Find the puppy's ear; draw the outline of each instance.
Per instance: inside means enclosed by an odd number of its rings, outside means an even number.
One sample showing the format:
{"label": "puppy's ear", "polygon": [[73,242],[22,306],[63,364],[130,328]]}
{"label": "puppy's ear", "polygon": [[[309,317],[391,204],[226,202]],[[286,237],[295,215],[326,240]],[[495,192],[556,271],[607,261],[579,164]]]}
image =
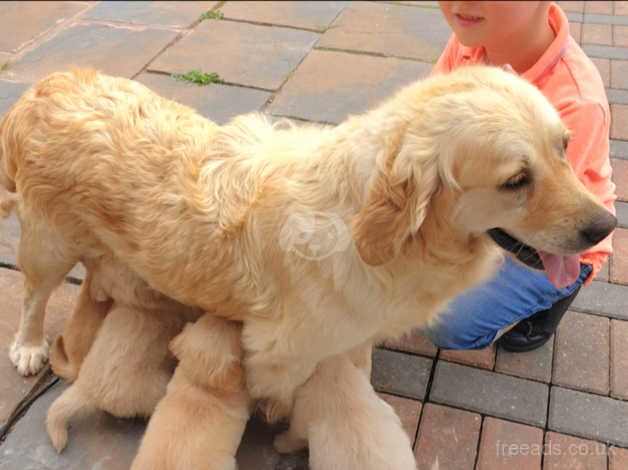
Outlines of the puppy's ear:
{"label": "puppy's ear", "polygon": [[402,137],[391,145],[383,167],[378,169],[364,204],[352,222],[353,241],[360,256],[365,263],[373,266],[385,264],[397,256],[406,240],[417,232],[426,215],[429,201],[436,188],[438,178],[435,157],[419,150],[420,146],[412,138],[399,142]]}
{"label": "puppy's ear", "polygon": [[180,334],[171,341],[170,346],[171,351],[179,361],[179,366],[183,371],[190,382],[199,387],[229,394],[245,390],[245,382],[244,369],[242,364],[241,333],[241,328],[238,324],[219,318],[207,313],[194,324],[188,324]]}

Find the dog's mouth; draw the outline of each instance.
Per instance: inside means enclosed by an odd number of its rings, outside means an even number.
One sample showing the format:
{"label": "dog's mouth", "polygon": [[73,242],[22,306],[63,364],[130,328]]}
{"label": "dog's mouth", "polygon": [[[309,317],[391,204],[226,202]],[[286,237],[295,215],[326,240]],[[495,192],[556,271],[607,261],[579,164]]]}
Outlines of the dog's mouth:
{"label": "dog's mouth", "polygon": [[538,250],[518,240],[499,228],[489,229],[488,234],[497,245],[514,255],[520,262],[534,269],[545,271],[549,279],[555,287],[560,288],[573,284],[578,278],[580,274],[580,264],[578,255],[565,256],[552,254]]}

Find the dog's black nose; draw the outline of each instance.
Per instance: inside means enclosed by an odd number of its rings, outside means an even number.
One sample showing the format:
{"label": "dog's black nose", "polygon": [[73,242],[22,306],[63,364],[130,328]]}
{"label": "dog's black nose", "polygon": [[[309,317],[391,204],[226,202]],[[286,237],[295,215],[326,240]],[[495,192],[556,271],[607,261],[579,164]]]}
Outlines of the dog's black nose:
{"label": "dog's black nose", "polygon": [[581,237],[589,244],[594,245],[600,242],[614,230],[617,224],[617,218],[607,211],[595,218],[584,228],[580,232]]}

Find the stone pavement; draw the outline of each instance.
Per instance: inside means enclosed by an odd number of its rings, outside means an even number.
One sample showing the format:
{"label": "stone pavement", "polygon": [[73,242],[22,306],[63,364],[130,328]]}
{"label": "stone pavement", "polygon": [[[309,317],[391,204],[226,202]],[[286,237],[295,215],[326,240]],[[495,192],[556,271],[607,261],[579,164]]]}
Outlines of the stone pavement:
{"label": "stone pavement", "polygon": [[[255,110],[305,121],[337,123],[350,113],[362,112],[400,86],[427,74],[450,34],[434,2],[4,2],[0,3],[0,116],[29,84],[47,74],[76,64],[94,66],[105,72],[139,80],[160,93],[194,107],[204,115],[221,123],[240,113]],[[438,458],[441,469],[628,469],[628,2],[569,2],[560,2],[572,22],[572,34],[595,61],[604,79],[613,113],[612,152],[620,225],[615,237],[615,254],[599,279],[581,292],[552,342],[529,354],[511,354],[494,348],[470,352],[440,351],[417,333],[375,352],[373,382],[384,398],[396,408],[414,444],[420,469],[427,469]],[[73,422],[69,446],[60,457],[55,454],[45,434],[44,417],[49,404],[65,386],[48,373],[27,379],[19,377],[8,361],[7,349],[17,325],[21,295],[21,280],[11,250],[0,249],[0,447],[0,469],[120,469],[129,465],[145,424],[141,421],[118,420],[104,414]],[[270,446],[275,430],[253,418],[237,456],[242,470],[306,469],[306,453],[281,458]],[[83,270],[76,269],[67,283],[55,293],[49,307],[47,327],[50,338],[59,331],[75,297]],[[175,81],[169,74],[196,70],[220,75],[220,83],[203,86]],[[17,238],[20,228],[10,219],[3,232],[10,242]]]}

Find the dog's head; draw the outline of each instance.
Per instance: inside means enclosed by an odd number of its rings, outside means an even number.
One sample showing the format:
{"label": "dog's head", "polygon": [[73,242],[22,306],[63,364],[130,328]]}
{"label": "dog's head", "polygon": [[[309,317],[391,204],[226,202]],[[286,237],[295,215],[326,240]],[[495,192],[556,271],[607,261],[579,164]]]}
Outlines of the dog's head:
{"label": "dog's head", "polygon": [[573,282],[579,273],[578,254],[601,241],[613,231],[617,219],[591,195],[573,173],[566,156],[570,136],[555,109],[537,88],[511,73],[496,68],[469,67],[445,76],[435,77],[402,91],[392,102],[402,116],[403,125],[393,132],[371,181],[367,197],[352,226],[355,244],[364,262],[373,265],[383,264],[397,256],[406,242],[419,233],[429,213],[449,222],[455,233],[440,233],[442,237],[480,237],[488,235],[504,248],[518,252],[520,260],[533,267],[544,268],[554,284],[561,286]]}

